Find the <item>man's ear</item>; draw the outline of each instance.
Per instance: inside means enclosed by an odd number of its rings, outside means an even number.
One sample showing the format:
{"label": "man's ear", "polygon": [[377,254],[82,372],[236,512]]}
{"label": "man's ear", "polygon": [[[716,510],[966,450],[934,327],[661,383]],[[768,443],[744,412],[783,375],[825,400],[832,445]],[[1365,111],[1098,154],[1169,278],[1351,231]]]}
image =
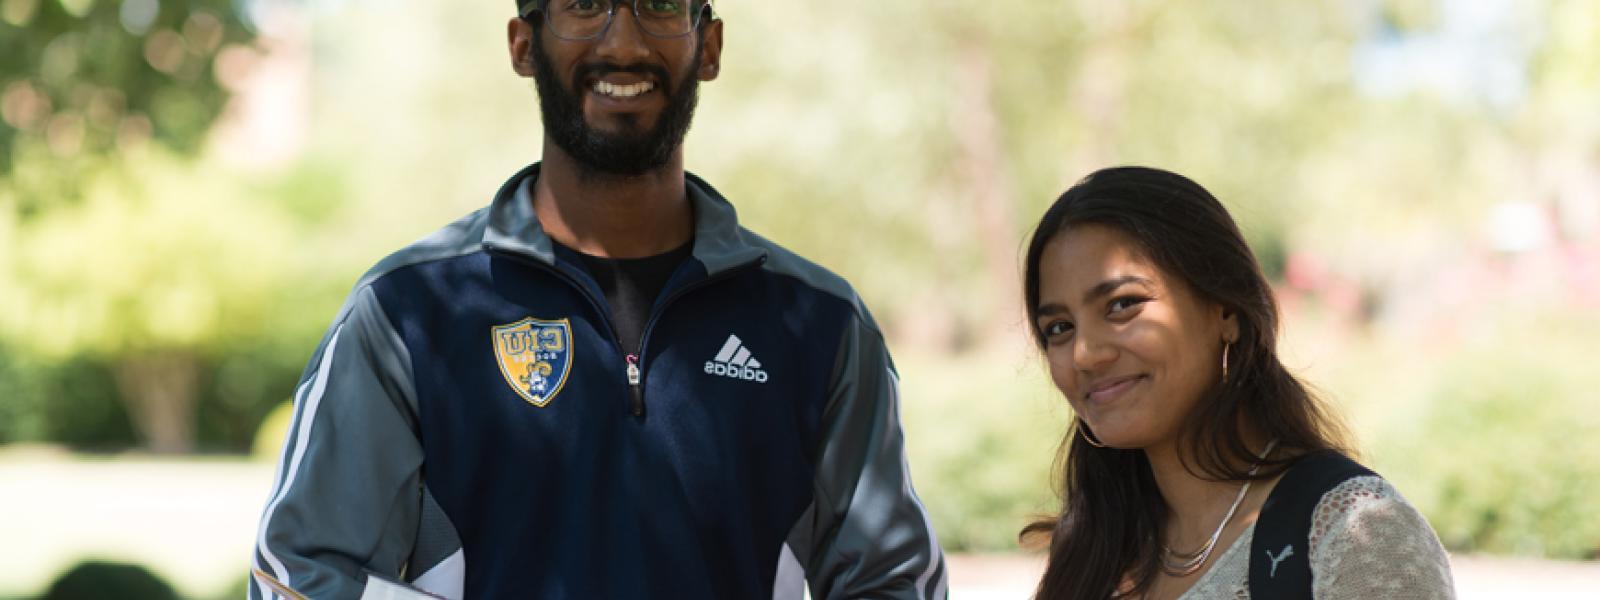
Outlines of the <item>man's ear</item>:
{"label": "man's ear", "polygon": [[535,43],[533,25],[519,17],[512,17],[507,24],[508,48],[513,69],[517,74],[523,77],[533,77],[536,71],[531,55],[532,45]]}
{"label": "man's ear", "polygon": [[720,70],[720,56],[723,44],[723,21],[719,19],[714,19],[704,25],[705,29],[703,33],[704,39],[701,54],[701,61],[697,74],[698,79],[702,81],[710,81],[716,79]]}

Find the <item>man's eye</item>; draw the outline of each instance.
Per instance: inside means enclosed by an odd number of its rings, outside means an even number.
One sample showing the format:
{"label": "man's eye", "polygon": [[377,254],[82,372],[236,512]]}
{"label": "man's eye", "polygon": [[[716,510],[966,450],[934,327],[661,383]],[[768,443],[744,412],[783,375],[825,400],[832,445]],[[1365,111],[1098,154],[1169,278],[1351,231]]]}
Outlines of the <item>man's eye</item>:
{"label": "man's eye", "polygon": [[652,0],[645,3],[645,10],[655,13],[667,13],[676,14],[682,12],[682,6],[680,2],[669,0]]}

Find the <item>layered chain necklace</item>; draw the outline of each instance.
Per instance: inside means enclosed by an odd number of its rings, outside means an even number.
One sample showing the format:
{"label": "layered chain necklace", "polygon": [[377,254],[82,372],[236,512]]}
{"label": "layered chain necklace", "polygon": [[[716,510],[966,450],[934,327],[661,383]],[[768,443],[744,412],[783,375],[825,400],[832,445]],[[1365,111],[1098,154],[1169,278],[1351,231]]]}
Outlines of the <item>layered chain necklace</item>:
{"label": "layered chain necklace", "polygon": [[1264,449],[1248,472],[1246,481],[1241,487],[1236,497],[1223,519],[1209,539],[1197,551],[1190,553],[1180,553],[1163,543],[1162,550],[1163,570],[1169,575],[1176,577],[1185,577],[1197,571],[1204,565],[1215,548],[1221,534],[1233,517],[1249,490],[1256,474],[1265,458],[1276,446],[1278,440],[1272,440]]}

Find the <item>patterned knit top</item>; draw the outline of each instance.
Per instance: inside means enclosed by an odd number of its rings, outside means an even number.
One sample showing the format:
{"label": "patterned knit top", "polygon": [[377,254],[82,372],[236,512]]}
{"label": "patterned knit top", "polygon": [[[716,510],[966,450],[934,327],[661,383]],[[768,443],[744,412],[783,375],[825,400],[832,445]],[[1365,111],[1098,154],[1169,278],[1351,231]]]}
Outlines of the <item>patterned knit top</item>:
{"label": "patterned knit top", "polygon": [[[1419,511],[1386,481],[1376,475],[1348,479],[1324,495],[1315,508],[1309,539],[1313,597],[1319,600],[1349,600],[1378,598],[1453,599],[1455,595],[1449,559],[1440,541]],[[1179,600],[1248,599],[1249,553],[1255,527],[1251,525]]]}

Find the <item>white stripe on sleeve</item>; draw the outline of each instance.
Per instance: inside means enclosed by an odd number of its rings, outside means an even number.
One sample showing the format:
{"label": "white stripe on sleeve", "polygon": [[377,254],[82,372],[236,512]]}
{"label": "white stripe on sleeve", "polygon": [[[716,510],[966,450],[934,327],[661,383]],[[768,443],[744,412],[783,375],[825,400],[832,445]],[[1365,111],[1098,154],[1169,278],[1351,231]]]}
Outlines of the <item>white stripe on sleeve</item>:
{"label": "white stripe on sleeve", "polygon": [[[281,482],[281,486],[264,512],[259,528],[257,548],[272,570],[272,575],[285,586],[291,586],[291,579],[280,559],[269,550],[266,538],[269,525],[276,508],[290,491],[304,455],[316,414],[326,388],[332,362],[343,326],[341,324],[335,331],[326,348],[310,389],[300,404],[293,455],[288,462],[287,472]],[[263,591],[262,597],[272,597]]]}

